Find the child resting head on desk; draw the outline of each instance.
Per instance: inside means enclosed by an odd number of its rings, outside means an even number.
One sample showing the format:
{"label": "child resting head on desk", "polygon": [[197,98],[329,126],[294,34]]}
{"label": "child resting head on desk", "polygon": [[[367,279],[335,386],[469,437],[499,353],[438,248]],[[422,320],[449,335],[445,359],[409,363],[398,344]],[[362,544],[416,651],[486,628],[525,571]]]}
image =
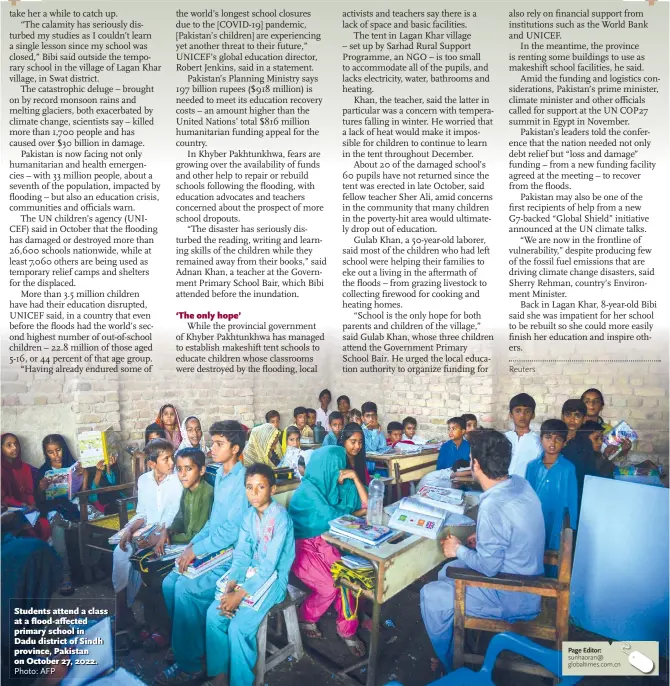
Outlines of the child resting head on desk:
{"label": "child resting head on desk", "polygon": [[[367,491],[355,471],[347,468],[347,457],[344,449],[339,446],[329,446],[314,450],[303,480],[290,501],[289,513],[293,521],[296,541],[296,557],[292,569],[293,573],[313,591],[297,611],[302,630],[308,638],[322,638],[317,623],[330,606],[335,603],[337,632],[354,655],[361,658],[365,653],[365,646],[356,636],[358,621],[356,617],[348,620],[345,616],[341,592],[334,585],[330,569],[333,562],[341,558],[340,552],[321,538],[321,534],[328,531],[330,521],[346,514],[362,515],[367,509]],[[349,598],[349,606],[354,607],[353,598]]]}

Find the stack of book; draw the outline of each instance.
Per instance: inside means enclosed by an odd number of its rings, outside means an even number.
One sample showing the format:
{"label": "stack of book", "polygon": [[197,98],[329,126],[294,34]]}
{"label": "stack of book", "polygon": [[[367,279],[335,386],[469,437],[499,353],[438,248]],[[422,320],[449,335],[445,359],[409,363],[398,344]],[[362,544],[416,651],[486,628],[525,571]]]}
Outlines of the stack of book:
{"label": "stack of book", "polygon": [[347,567],[352,570],[359,571],[373,570],[374,568],[371,562],[364,558],[350,554],[341,556],[341,562]]}
{"label": "stack of book", "polygon": [[[241,606],[245,606],[257,611],[261,605],[278,576],[275,570],[264,584],[252,595],[247,595],[242,601]],[[229,580],[230,568],[220,577],[216,584],[216,592],[215,596],[216,600],[220,600],[222,596],[226,593],[226,588]],[[247,578],[251,578],[254,574],[247,574]],[[236,591],[240,589],[239,583],[235,589]]]}
{"label": "stack of book", "polygon": [[[183,574],[188,578],[196,578],[209,571],[227,562],[232,558],[234,547],[230,547],[204,556],[196,557]],[[179,572],[177,563],[175,561],[175,569]]]}
{"label": "stack of book", "polygon": [[373,546],[377,546],[395,535],[395,532],[389,528],[384,526],[368,524],[365,519],[349,515],[345,515],[329,522],[330,529],[330,533],[340,538],[358,541]]}
{"label": "stack of book", "polygon": [[155,555],[156,559],[166,560],[175,559],[180,556],[182,552],[186,549],[187,545],[185,544],[181,544],[177,545],[166,545],[164,551],[163,555],[159,556]]}
{"label": "stack of book", "polygon": [[[161,530],[161,525],[157,523],[145,525],[133,533],[132,540],[133,547],[137,547],[140,542],[145,541],[152,535]],[[115,545],[119,543],[124,532],[124,528],[111,536],[108,540],[109,543]]]}

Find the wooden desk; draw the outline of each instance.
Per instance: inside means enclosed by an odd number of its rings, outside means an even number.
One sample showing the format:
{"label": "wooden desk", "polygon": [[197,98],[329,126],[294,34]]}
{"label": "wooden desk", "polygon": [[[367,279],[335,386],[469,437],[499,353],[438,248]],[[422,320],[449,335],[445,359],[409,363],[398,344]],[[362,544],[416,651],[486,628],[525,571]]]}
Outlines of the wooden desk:
{"label": "wooden desk", "polygon": [[367,455],[366,459],[372,461],[388,470],[388,474],[396,488],[396,501],[401,499],[400,484],[417,480],[436,469],[439,446],[429,447],[424,447],[420,453],[405,455],[401,453],[391,452],[381,455]]}
{"label": "wooden desk", "polygon": [[[351,686],[360,686],[359,682],[348,674],[368,664],[366,686],[374,686],[375,682],[379,648],[379,634],[381,614],[381,605],[405,589],[418,579],[440,565],[446,563],[439,541],[404,533],[399,534],[398,538],[386,542],[377,547],[369,546],[351,539],[347,540],[326,533],[321,536],[327,542],[343,551],[349,552],[371,561],[375,571],[375,583],[373,591],[362,589],[360,594],[371,600],[373,604],[372,624],[368,656],[348,667],[339,669],[338,676]],[[462,537],[464,541],[471,530]]]}

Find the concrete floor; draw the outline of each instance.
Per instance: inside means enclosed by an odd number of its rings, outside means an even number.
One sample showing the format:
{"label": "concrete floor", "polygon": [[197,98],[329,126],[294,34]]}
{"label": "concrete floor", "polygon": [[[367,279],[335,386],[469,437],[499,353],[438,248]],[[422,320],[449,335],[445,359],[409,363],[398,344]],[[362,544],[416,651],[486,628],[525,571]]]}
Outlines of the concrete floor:
{"label": "concrete floor", "polygon": [[[415,583],[384,606],[382,616],[382,654],[379,662],[377,686],[396,680],[407,686],[425,686],[436,679],[430,668],[430,659],[433,653],[422,623],[419,608],[420,583]],[[339,682],[333,674],[306,655],[301,661],[287,660],[266,675],[265,686],[291,686],[295,684],[326,684]],[[141,648],[117,659],[117,666],[122,666],[149,684],[155,675],[166,666],[163,661],[164,653],[146,654]],[[331,659],[341,664],[355,662],[335,633],[334,614],[331,610],[321,621],[320,626],[326,637],[324,640],[310,641],[308,647],[327,654]],[[656,686],[668,683],[668,663],[664,660],[661,666],[662,677],[613,677],[585,678],[580,683],[586,686]],[[534,686],[550,683],[540,678],[497,670],[495,677],[497,686]],[[77,588],[74,598],[114,598],[111,582],[108,578],[98,583]],[[599,639],[574,627],[571,633],[571,640]],[[369,640],[369,634],[359,630],[360,637],[365,641]],[[136,616],[141,619],[141,605],[136,602]],[[425,579],[430,580],[436,577],[436,572]],[[364,679],[366,674],[358,672],[358,676]]]}

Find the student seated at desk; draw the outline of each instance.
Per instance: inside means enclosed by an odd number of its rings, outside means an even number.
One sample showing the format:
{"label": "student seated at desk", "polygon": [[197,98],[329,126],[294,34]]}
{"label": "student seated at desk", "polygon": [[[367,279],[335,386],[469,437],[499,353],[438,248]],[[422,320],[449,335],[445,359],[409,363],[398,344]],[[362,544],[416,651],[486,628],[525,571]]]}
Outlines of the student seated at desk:
{"label": "student seated at desk", "polygon": [[460,417],[452,417],[448,422],[448,430],[449,440],[441,446],[438,457],[436,470],[453,469],[454,471],[460,467],[467,467],[470,463],[470,445],[465,438],[466,422]]}
{"label": "student seated at desk", "polygon": [[[356,636],[358,618],[346,619],[340,589],[335,587],[330,569],[333,563],[341,558],[340,552],[321,538],[321,534],[328,531],[330,521],[346,514],[363,515],[367,507],[367,492],[356,472],[348,468],[344,448],[337,446],[330,446],[314,451],[304,477],[289,504],[289,513],[293,521],[296,541],[296,557],[291,571],[313,591],[297,611],[302,630],[308,638],[322,638],[317,623],[330,606],[335,603],[337,632],[354,655],[361,658],[365,653],[365,646]],[[354,607],[353,595],[349,594],[349,606]]]}
{"label": "student seated at desk", "polygon": [[225,570],[223,565],[191,579],[181,575],[197,556],[204,556],[234,546],[238,541],[241,525],[249,506],[244,483],[245,469],[240,460],[246,437],[242,426],[238,421],[227,420],[213,423],[209,430],[212,440],[212,458],[219,466],[214,487],[214,502],[210,518],[201,531],[193,537],[192,541],[176,562],[180,573],[173,571],[163,580],[163,593],[168,610],[172,618],[172,645],[175,663],[156,676],[156,683],[164,686],[181,684],[203,677],[202,660],[205,654],[206,642],[206,622],[207,612],[214,599],[217,581]]}
{"label": "student seated at desk", "polygon": [[367,466],[365,446],[362,427],[354,423],[349,423],[342,431],[338,439],[338,444],[345,449],[348,467],[354,470],[358,476],[361,483],[367,487],[370,483],[371,479]]}
{"label": "student seated at desk", "polygon": [[[32,510],[36,509],[36,502],[34,492],[34,486],[33,471],[28,463],[24,462],[21,455],[21,446],[18,437],[11,433],[3,433],[0,439],[1,445],[1,502],[3,507],[26,507]],[[45,542],[50,538],[51,528],[46,517],[39,517],[34,526],[34,534]]]}
{"label": "student seated at desk", "polygon": [[474,431],[478,429],[478,421],[476,415],[469,413],[464,413],[461,418],[466,422],[465,437],[466,441],[469,434]]}
{"label": "student seated at desk", "polygon": [[363,431],[365,442],[365,448],[367,452],[380,451],[385,451],[387,446],[386,439],[382,431],[378,421],[378,414],[377,405],[373,402],[364,402],[361,409],[363,422]]}
{"label": "student seated at desk", "polygon": [[[294,409],[294,422],[286,428],[290,428],[293,427],[299,430],[301,438],[313,438],[313,431],[307,424],[307,408],[300,406]],[[285,454],[287,446],[286,441],[287,432],[285,429],[281,441],[281,449],[282,455]]]}
{"label": "student seated at desk", "polygon": [[403,426],[400,422],[394,421],[387,424],[387,437],[386,442],[387,446],[395,446],[395,444],[401,441],[403,436]]}
{"label": "student seated at desk", "polygon": [[[316,425],[317,419],[317,411],[313,408],[306,408],[306,423],[307,427],[311,430],[313,436],[313,430]],[[324,429],[326,428],[324,425]]]}
{"label": "student seated at desk", "polygon": [[265,418],[265,423],[270,424],[280,431],[276,452],[280,458],[283,456],[284,435],[280,425],[281,418],[279,412],[275,410],[271,410],[266,413]]}
{"label": "student seated at desk", "polygon": [[[576,530],[577,520],[577,481],[574,465],[560,454],[567,440],[568,427],[562,420],[550,419],[542,422],[540,435],[544,453],[542,457],[528,464],[526,479],[540,499],[545,523],[545,549],[558,550],[563,526],[563,519],[565,508],[569,511],[570,527]],[[557,566],[545,566],[545,575],[557,578]]]}
{"label": "student seated at desk", "polygon": [[140,450],[136,450],[131,453],[134,462],[133,469],[133,473],[135,476],[135,466],[137,466],[138,473],[136,478],[139,478],[139,474],[146,472],[146,447],[150,441],[158,438],[167,440],[167,433],[158,423],[152,423],[145,428],[144,436],[145,434],[144,447]]}
{"label": "student seated at desk", "polygon": [[280,429],[280,413],[275,410],[271,410],[266,413],[265,418],[265,422],[272,425],[277,429]]}
{"label": "student seated at desk", "polygon": [[167,438],[173,445],[175,451],[180,447],[183,439],[178,411],[173,404],[165,404],[159,409],[157,417],[154,421],[165,430]]}
{"label": "student seated at desk", "polygon": [[348,423],[350,420],[347,416],[351,409],[351,404],[350,399],[347,395],[342,395],[337,398],[337,410],[344,415],[345,423]]}
{"label": "student seated at desk", "polygon": [[341,412],[337,411],[330,412],[330,431],[326,436],[322,444],[323,448],[330,445],[336,445],[338,442],[338,438],[344,426],[344,417]]}
{"label": "student seated at desk", "polygon": [[512,445],[512,458],[509,473],[525,477],[528,464],[542,455],[542,448],[539,437],[531,431],[530,425],[535,416],[536,401],[525,392],[514,396],[510,401],[509,406],[510,417],[514,425],[514,430],[506,431],[505,435]]}
{"label": "student seated at desk", "polygon": [[[245,477],[246,495],[251,506],[243,519],[237,544],[235,548],[226,591],[220,600],[214,600],[207,611],[206,641],[207,671],[213,686],[251,686],[254,682],[254,669],[257,659],[257,635],[258,629],[268,611],[286,597],[289,572],[295,557],[295,545],[293,523],[286,510],[272,498],[276,490],[274,473],[268,465],[256,462],[247,469]],[[244,598],[257,592],[276,571],[277,576],[259,607],[253,608],[241,605]]]}
{"label": "student seated at desk", "polygon": [[281,461],[278,466],[282,468],[289,467],[293,469],[299,480],[304,476],[306,467],[313,450],[302,450],[300,444],[300,431],[295,427],[291,426],[286,429],[285,434],[286,449]]}
{"label": "student seated at desk", "polygon": [[362,427],[363,423],[362,412],[356,408],[352,408],[348,413],[348,421],[344,424],[349,423],[355,423]]}
{"label": "student seated at desk", "polygon": [[[66,531],[79,527],[80,513],[76,494],[84,483],[84,471],[81,463],[75,460],[63,436],[59,434],[49,434],[42,441],[44,461],[38,472],[35,499],[38,508],[43,516],[47,516],[53,510],[58,514],[51,519],[52,545],[63,562],[63,579],[59,592],[62,596],[71,596],[75,590],[72,580],[71,568],[66,541]],[[75,465],[71,483],[76,492],[70,500],[67,494],[51,499],[47,498],[47,492],[49,481],[46,476],[48,471],[72,467]],[[92,560],[96,563],[100,561],[100,551],[92,551]],[[97,569],[96,578],[103,576]]]}
{"label": "student seated at desk", "polygon": [[[118,460],[116,454],[111,453],[106,464],[104,458],[98,462],[95,467],[91,467],[84,470],[84,479],[81,491],[103,489],[103,488],[117,485],[120,481],[120,475],[118,465]],[[92,495],[88,497],[88,502],[101,512],[105,514],[109,514],[116,513],[118,509],[117,499],[125,497],[124,494],[117,491],[110,493],[103,493],[99,495]]]}
{"label": "student seated at desk", "polygon": [[[511,445],[504,435],[492,429],[473,432],[470,439],[473,475],[484,491],[480,501],[476,532],[468,540],[468,546],[463,545],[453,534],[441,541],[445,559],[456,558],[440,570],[437,581],[426,584],[421,590],[420,599],[422,617],[437,658],[432,660],[433,671],[438,671],[441,663],[448,672],[452,669],[455,589],[454,581],[446,575],[448,566],[467,567],[490,577],[503,573],[530,575],[539,575],[543,573],[545,534],[541,504],[537,496],[525,479],[508,473],[511,457]],[[540,597],[525,593],[500,591],[468,587],[466,593],[466,609],[469,616],[517,621],[536,618],[540,610]]]}
{"label": "student seated at desk", "polygon": [[[135,619],[131,608],[140,587],[141,580],[139,572],[131,568],[130,558],[133,553],[132,536],[135,531],[148,524],[159,524],[165,527],[171,525],[179,509],[183,488],[174,470],[174,451],[172,442],[164,439],[155,439],[146,446],[148,472],[141,475],[137,483],[138,495],[136,513],[123,530],[120,541],[113,553],[113,563],[112,580],[117,599],[117,629],[126,628],[134,623]],[[157,531],[148,540],[137,544],[140,549],[151,547],[158,542],[160,535]]]}
{"label": "student seated at desk", "polygon": [[204,477],[205,471],[205,454],[197,448],[185,448],[180,450],[175,454],[177,476],[183,488],[178,512],[170,525],[165,528],[155,548],[157,554],[162,555],[166,544],[189,544],[193,538],[205,525],[209,519],[214,499],[214,490]]}
{"label": "student seated at desk", "polygon": [[323,428],[327,431],[330,423],[330,413],[329,408],[332,398],[331,392],[326,388],[319,393],[319,407],[316,409],[315,422],[320,422]]}
{"label": "student seated at desk", "polygon": [[195,448],[200,450],[206,454],[206,448],[200,420],[197,416],[190,415],[182,422],[181,431],[183,437],[178,449],[179,450],[190,448]]}
{"label": "student seated at desk", "polygon": [[416,418],[408,416],[402,421],[403,431],[402,440],[414,443],[416,445],[423,445],[428,442],[416,433],[418,424]]}
{"label": "student seated at desk", "polygon": [[[178,512],[171,524],[163,528],[154,550],[156,555],[163,555],[167,544],[188,544],[192,539],[204,526],[209,518],[213,501],[213,487],[204,479],[206,458],[204,452],[197,448],[188,447],[179,450],[175,455],[175,472],[183,488]],[[161,588],[162,582],[167,570],[159,574],[142,571],[142,579],[144,583],[144,618],[149,626],[147,632],[149,636],[143,642],[144,649],[152,652],[169,646],[170,622]]]}

